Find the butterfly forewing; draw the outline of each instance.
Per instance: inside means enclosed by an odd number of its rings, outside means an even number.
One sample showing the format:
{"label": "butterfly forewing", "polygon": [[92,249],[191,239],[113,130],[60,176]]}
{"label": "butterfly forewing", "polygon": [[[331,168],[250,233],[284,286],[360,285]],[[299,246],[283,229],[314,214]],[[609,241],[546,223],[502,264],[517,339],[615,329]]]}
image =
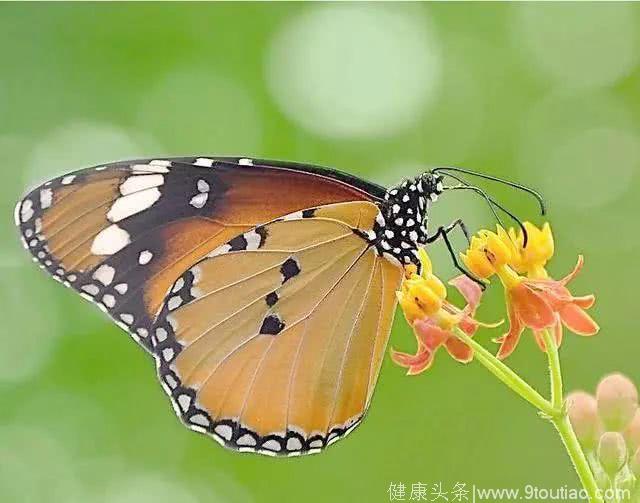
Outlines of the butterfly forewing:
{"label": "butterfly forewing", "polygon": [[317,451],[350,431],[360,421],[370,401],[386,345],[395,307],[395,292],[403,271],[379,256],[367,240],[379,209],[369,201],[327,205],[290,215],[244,233],[242,250],[227,243],[217,248],[181,276],[172,287],[151,334],[161,380],[182,420],[193,429],[206,432],[228,447],[279,455],[296,455]]}
{"label": "butterfly forewing", "polygon": [[290,213],[330,203],[370,199],[374,197],[364,190],[337,179],[274,164],[254,165],[247,159],[184,158],[167,160],[146,160],[117,163],[79,171],[50,181],[30,192],[16,207],[15,217],[25,246],[47,272],[99,306],[149,350],[148,333],[169,289],[183,272],[219,245],[229,242],[229,248],[244,246],[242,234],[258,225]]}

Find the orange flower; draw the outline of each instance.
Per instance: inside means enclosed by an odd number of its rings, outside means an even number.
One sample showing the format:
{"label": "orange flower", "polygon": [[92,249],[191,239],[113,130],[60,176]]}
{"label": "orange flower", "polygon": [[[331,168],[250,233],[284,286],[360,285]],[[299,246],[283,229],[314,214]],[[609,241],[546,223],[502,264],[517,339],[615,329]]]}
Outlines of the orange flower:
{"label": "orange flower", "polygon": [[542,351],[546,351],[541,331],[547,329],[552,330],[556,345],[560,346],[562,341],[563,325],[575,334],[585,336],[595,335],[599,329],[599,325],[584,311],[593,305],[596,298],[592,295],[577,297],[573,296],[566,286],[578,273],[582,269],[583,259],[580,255],[576,266],[572,272],[560,280],[523,278],[517,285],[507,289],[507,296],[508,316],[510,325],[509,330],[505,335],[494,341],[501,344],[497,356],[502,359],[510,355],[515,348],[525,328],[532,328],[535,339]]}
{"label": "orange flower", "polygon": [[[583,263],[582,255],[578,259],[578,263],[572,272],[561,280],[555,280],[549,277],[545,268],[546,262],[553,256],[554,246],[550,227],[547,223],[540,229],[527,222],[525,225],[529,238],[526,249],[523,245],[524,237],[522,231],[518,234],[511,228],[508,232],[498,226],[497,233],[482,230],[472,241],[470,249],[460,257],[472,272],[483,278],[498,275],[506,291],[508,314],[510,324],[509,331],[503,336],[494,341],[501,344],[497,356],[502,359],[510,355],[515,348],[525,328],[532,328],[537,344],[545,352],[542,330],[551,330],[558,346],[561,342],[563,325],[576,334],[587,336],[596,334],[599,328],[595,321],[584,311],[593,305],[596,298],[592,295],[577,297],[573,296],[566,286],[581,270]],[[527,277],[521,276],[518,272],[527,274]]]}
{"label": "orange flower", "polygon": [[432,273],[431,263],[426,253],[421,249],[422,274],[418,275],[409,267],[408,276],[403,282],[402,288],[398,295],[399,301],[407,319],[413,328],[419,347],[414,355],[391,349],[392,360],[397,364],[408,369],[407,375],[416,375],[429,368],[433,362],[435,354],[442,345],[454,359],[466,364],[473,359],[473,350],[458,339],[452,332],[456,326],[472,337],[480,324],[473,318],[483,292],[477,284],[465,276],[460,276],[451,280],[450,284],[458,290],[467,302],[465,309],[460,309],[446,301],[446,290],[440,281]]}

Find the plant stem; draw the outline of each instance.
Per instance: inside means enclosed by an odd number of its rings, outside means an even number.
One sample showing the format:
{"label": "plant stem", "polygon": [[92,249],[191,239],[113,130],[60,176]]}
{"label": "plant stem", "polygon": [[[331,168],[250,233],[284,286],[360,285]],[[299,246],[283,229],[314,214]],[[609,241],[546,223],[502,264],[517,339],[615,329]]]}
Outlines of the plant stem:
{"label": "plant stem", "polygon": [[560,412],[549,416],[549,418],[556,428],[561,438],[567,452],[583,486],[588,493],[591,502],[603,503],[603,501],[591,468],[574,432],[564,406],[562,375],[557,344],[551,333],[547,330],[543,330],[541,334],[544,342],[549,364],[551,399],[553,408]]}
{"label": "plant stem", "polygon": [[552,404],[542,396],[511,369],[487,350],[483,346],[473,339],[460,329],[456,327],[454,330],[456,336],[468,345],[473,348],[477,360],[506,385],[515,392],[549,417],[557,416],[561,410],[554,408]]}
{"label": "plant stem", "polygon": [[560,364],[558,348],[555,340],[552,336],[549,331],[545,329],[542,332],[542,336],[544,341],[548,359],[550,376],[551,398],[551,403],[556,410],[561,410],[563,406],[563,384]]}
{"label": "plant stem", "polygon": [[551,420],[559,433],[568,454],[583,486],[589,495],[590,502],[595,503],[604,503],[593,474],[590,469],[588,462],[573,430],[568,417],[565,413],[558,417],[552,417]]}
{"label": "plant stem", "polygon": [[476,359],[507,386],[542,412],[554,425],[560,435],[562,441],[583,486],[587,492],[592,503],[604,503],[586,457],[573,430],[563,405],[563,390],[561,370],[558,349],[554,339],[547,330],[542,332],[548,357],[549,363],[551,394],[551,402],[544,398],[509,367],[460,329],[456,327],[454,331],[455,335],[474,350]]}

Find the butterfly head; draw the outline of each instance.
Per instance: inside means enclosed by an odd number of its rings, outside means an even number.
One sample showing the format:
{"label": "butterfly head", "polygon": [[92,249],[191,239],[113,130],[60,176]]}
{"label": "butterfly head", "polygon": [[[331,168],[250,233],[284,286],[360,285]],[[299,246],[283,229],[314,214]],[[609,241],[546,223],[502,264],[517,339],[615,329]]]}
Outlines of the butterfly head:
{"label": "butterfly head", "polygon": [[380,254],[404,264],[414,263],[418,265],[417,249],[427,243],[427,222],[430,205],[437,200],[444,188],[441,175],[430,172],[426,172],[413,179],[406,180],[388,190],[385,195],[385,201],[381,204],[380,211],[374,230],[376,237],[376,246]]}

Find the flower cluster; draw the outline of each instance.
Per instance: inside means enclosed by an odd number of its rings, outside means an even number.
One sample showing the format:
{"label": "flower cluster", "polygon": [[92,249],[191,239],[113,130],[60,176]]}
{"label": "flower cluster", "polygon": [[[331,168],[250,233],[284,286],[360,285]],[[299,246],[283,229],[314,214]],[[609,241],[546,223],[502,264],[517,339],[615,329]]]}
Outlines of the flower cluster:
{"label": "flower cluster", "polygon": [[597,387],[595,396],[583,391],[577,391],[567,395],[568,411],[571,424],[581,445],[586,452],[592,469],[597,476],[598,483],[603,489],[613,485],[620,487],[634,485],[640,477],[640,412],[638,404],[638,392],[634,383],[622,374],[616,373],[607,376],[601,380]]}
{"label": "flower cluster", "polygon": [[[577,334],[586,336],[598,333],[599,327],[585,311],[594,304],[594,295],[573,296],[566,286],[582,269],[583,261],[581,255],[574,270],[562,279],[556,280],[550,277],[545,267],[554,253],[554,239],[548,222],[539,228],[528,222],[524,224],[525,231],[512,229],[506,230],[499,226],[496,232],[483,230],[473,237],[467,251],[460,257],[472,275],[487,282],[497,275],[505,289],[509,326],[507,333],[494,340],[500,344],[497,356],[502,359],[510,355],[517,345],[524,329],[531,329],[540,348],[545,351],[543,331],[551,331],[558,347],[562,341],[563,326]],[[422,270],[419,275],[414,265],[407,265],[405,278],[398,294],[398,299],[407,320],[414,330],[418,343],[418,351],[413,355],[392,350],[392,358],[398,364],[408,369],[408,374],[417,374],[430,367],[437,349],[442,346],[459,362],[469,362],[473,356],[473,351],[454,334],[457,329],[472,337],[480,324],[474,317],[482,292],[477,284],[463,274],[448,282],[461,293],[467,303],[461,310],[446,300],[447,292],[443,283],[433,274],[432,265],[425,251],[420,249]]]}
{"label": "flower cluster", "polygon": [[472,349],[456,338],[452,331],[454,327],[458,327],[468,335],[473,336],[479,324],[473,317],[479,303],[481,295],[481,288],[466,276],[460,276],[450,281],[451,285],[457,288],[468,304],[461,310],[446,300],[447,293],[445,285],[433,274],[431,261],[424,249],[419,249],[419,256],[422,270],[419,275],[414,265],[407,266],[405,278],[397,295],[401,307],[409,324],[413,327],[418,344],[418,351],[413,355],[391,349],[392,360],[399,365],[408,369],[407,374],[412,375],[418,374],[429,368],[438,349],[443,346],[455,360],[465,363],[471,361],[473,354]]}
{"label": "flower cluster", "polygon": [[577,276],[583,265],[583,259],[580,255],[573,271],[560,280],[553,280],[546,271],[545,266],[554,253],[554,243],[551,229],[548,222],[540,229],[526,221],[525,226],[528,238],[526,245],[523,231],[517,232],[513,229],[506,231],[498,225],[497,232],[483,231],[473,238],[469,250],[460,257],[471,272],[484,280],[497,275],[505,289],[509,324],[508,332],[496,340],[500,345],[497,357],[505,358],[513,352],[525,328],[530,328],[540,348],[545,352],[545,346],[542,335],[542,330],[552,330],[557,347],[561,344],[563,325],[576,334],[587,336],[596,334],[599,328],[595,321],[584,311],[592,306],[595,300],[593,295],[577,297],[572,295],[566,285]]}

